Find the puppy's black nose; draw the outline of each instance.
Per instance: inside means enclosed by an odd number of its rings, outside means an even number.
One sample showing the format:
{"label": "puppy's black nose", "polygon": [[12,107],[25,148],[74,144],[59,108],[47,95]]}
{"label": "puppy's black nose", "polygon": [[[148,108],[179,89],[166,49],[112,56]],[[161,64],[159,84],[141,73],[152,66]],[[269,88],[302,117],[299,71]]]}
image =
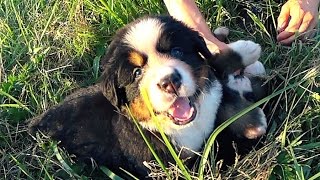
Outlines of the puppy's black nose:
{"label": "puppy's black nose", "polygon": [[175,94],[177,94],[177,92],[181,85],[182,78],[180,73],[175,69],[173,73],[165,76],[166,77],[163,77],[157,85],[160,89],[168,93]]}

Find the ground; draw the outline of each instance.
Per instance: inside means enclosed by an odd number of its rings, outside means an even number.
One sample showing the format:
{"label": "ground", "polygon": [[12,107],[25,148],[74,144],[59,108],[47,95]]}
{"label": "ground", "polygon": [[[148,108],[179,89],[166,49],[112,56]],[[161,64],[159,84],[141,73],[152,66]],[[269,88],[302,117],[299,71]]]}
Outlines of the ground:
{"label": "ground", "polygon": [[[58,103],[67,95],[79,88],[92,84],[98,80],[100,73],[99,66],[100,58],[108,46],[116,30],[136,18],[149,14],[165,14],[166,10],[162,1],[150,0],[123,0],[119,1],[95,0],[66,0],[62,1],[54,0],[1,0],[0,5],[0,163],[0,179],[93,179],[110,177],[116,179],[106,167],[96,167],[93,161],[92,166],[72,162],[72,156],[57,147],[57,143],[45,138],[33,137],[27,133],[26,122],[31,118]],[[243,157],[233,166],[224,171],[219,170],[219,164],[211,163],[205,171],[205,178],[240,179],[314,179],[320,178],[320,143],[319,139],[320,133],[320,34],[306,44],[296,40],[291,46],[285,47],[276,43],[274,39],[274,24],[281,5],[271,0],[258,2],[234,0],[226,1],[198,0],[197,2],[211,29],[223,25],[231,29],[230,41],[241,39],[252,40],[261,44],[264,51],[260,60],[264,63],[268,70],[268,77],[265,83],[269,84],[271,95],[262,105],[270,121],[268,134],[261,141],[262,147],[251,151],[247,156]],[[178,167],[173,167],[167,170],[172,179],[179,174]],[[199,169],[187,172],[194,178],[198,177]]]}

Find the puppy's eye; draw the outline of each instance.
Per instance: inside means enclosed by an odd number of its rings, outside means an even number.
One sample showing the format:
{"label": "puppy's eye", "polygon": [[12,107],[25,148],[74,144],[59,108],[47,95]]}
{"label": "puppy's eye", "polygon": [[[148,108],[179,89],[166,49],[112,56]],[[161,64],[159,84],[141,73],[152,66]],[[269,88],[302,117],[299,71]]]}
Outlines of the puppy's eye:
{"label": "puppy's eye", "polygon": [[178,58],[181,58],[183,55],[184,54],[182,49],[179,47],[174,47],[173,49],[172,47],[170,54],[171,52],[171,56]]}
{"label": "puppy's eye", "polygon": [[142,69],[140,68],[135,68],[133,72],[135,78],[137,79],[141,77],[142,73]]}

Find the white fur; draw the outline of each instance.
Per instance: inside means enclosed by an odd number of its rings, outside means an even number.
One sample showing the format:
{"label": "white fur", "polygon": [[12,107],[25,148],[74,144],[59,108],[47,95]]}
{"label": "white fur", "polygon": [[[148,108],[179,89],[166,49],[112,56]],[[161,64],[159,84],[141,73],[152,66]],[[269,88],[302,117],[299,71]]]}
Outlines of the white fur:
{"label": "white fur", "polygon": [[216,28],[213,33],[216,35],[222,35],[227,37],[229,34],[229,29],[226,27],[222,26],[217,28]]}
{"label": "white fur", "polygon": [[[164,129],[165,134],[171,137],[172,143],[177,147],[194,151],[199,151],[201,148],[204,142],[209,136],[212,132],[214,128],[215,124],[216,116],[218,108],[221,102],[222,94],[222,88],[221,84],[217,81],[212,83],[212,87],[210,88],[209,92],[205,92],[199,97],[199,101],[195,105],[198,111],[195,119],[191,122],[185,125],[177,125],[169,121],[163,121],[159,120]],[[156,131],[157,129],[156,125],[152,123],[148,122],[139,122],[143,127],[152,131]]]}
{"label": "white fur", "polygon": [[261,122],[262,126],[261,127],[265,129],[267,128],[267,120],[263,111],[260,107],[259,110],[259,111],[261,119],[258,120]]}
{"label": "white fur", "polygon": [[[216,80],[212,83],[208,92],[203,92],[195,103],[197,114],[193,121],[185,125],[176,125],[167,117],[163,117],[164,119],[159,118],[161,124],[164,128],[165,134],[171,137],[172,143],[177,147],[189,149],[193,151],[199,151],[204,141],[214,129],[216,114],[222,98],[222,85]],[[159,80],[166,75],[173,72],[174,68],[178,70],[182,77],[182,84],[179,93],[182,96],[192,96],[196,90],[196,86],[191,74],[191,69],[181,61],[175,60],[168,60],[163,64],[147,70],[145,76],[148,80],[144,79],[141,86],[147,86],[148,92],[152,105],[155,110],[162,110],[166,111],[171,105],[174,99],[170,100],[156,85]],[[139,122],[143,127],[152,131],[156,131],[157,129],[154,123],[146,122]]]}
{"label": "white fur", "polygon": [[249,78],[245,76],[239,77],[235,77],[235,76],[231,74],[229,75],[228,76],[228,81],[227,86],[233,90],[239,92],[240,96],[244,98],[244,92],[253,92],[251,82]]}
{"label": "white fur", "polygon": [[255,76],[264,77],[266,76],[266,71],[264,66],[260,61],[256,61],[256,62],[246,67],[244,70],[245,75],[249,77]]}
{"label": "white fur", "polygon": [[240,40],[229,44],[228,45],[231,49],[239,54],[242,58],[242,62],[244,66],[247,66],[254,63],[255,62],[260,58],[261,52],[261,46],[258,44],[251,41]]}
{"label": "white fur", "polygon": [[[149,67],[146,69],[144,77],[141,82],[139,86],[146,88],[150,97],[150,101],[154,109],[159,112],[166,111],[172,104],[175,99],[176,94],[169,94],[165,93],[159,88],[157,84],[159,83],[162,78],[172,73],[176,70],[180,73],[181,77],[181,85],[178,91],[179,96],[183,97],[187,97],[191,96],[195,93],[196,89],[196,85],[194,80],[192,74],[190,67],[183,62],[179,60],[173,59],[169,59],[168,57],[164,57],[158,56],[158,58],[154,58],[150,58],[148,65],[150,63]],[[158,61],[158,64],[153,62]],[[154,61],[153,59],[158,59]]]}
{"label": "white fur", "polygon": [[214,128],[217,111],[221,101],[222,93],[222,87],[219,82],[215,81],[210,91],[204,94],[199,97],[199,103],[197,103],[197,107],[198,111],[197,116],[194,121],[184,127],[180,129],[172,129],[169,135],[171,136],[173,143],[179,147],[183,147],[195,151],[199,151],[202,146],[204,142],[209,136],[212,132]]}
{"label": "white fur", "polygon": [[129,31],[128,32],[125,36],[124,38],[126,43],[135,49],[142,53],[148,54],[156,51],[155,47],[156,47],[157,42],[162,32],[161,30],[162,28],[162,24],[158,19],[152,18],[147,18],[130,27]]}

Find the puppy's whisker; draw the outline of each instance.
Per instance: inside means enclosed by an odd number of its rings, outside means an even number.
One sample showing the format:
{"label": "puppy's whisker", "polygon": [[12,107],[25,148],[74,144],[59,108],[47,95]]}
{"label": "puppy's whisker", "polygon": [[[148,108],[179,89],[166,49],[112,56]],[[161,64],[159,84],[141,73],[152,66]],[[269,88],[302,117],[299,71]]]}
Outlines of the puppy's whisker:
{"label": "puppy's whisker", "polygon": [[178,91],[175,86],[171,81],[170,83],[173,88],[174,93],[173,91],[173,93],[178,97],[179,95]]}

